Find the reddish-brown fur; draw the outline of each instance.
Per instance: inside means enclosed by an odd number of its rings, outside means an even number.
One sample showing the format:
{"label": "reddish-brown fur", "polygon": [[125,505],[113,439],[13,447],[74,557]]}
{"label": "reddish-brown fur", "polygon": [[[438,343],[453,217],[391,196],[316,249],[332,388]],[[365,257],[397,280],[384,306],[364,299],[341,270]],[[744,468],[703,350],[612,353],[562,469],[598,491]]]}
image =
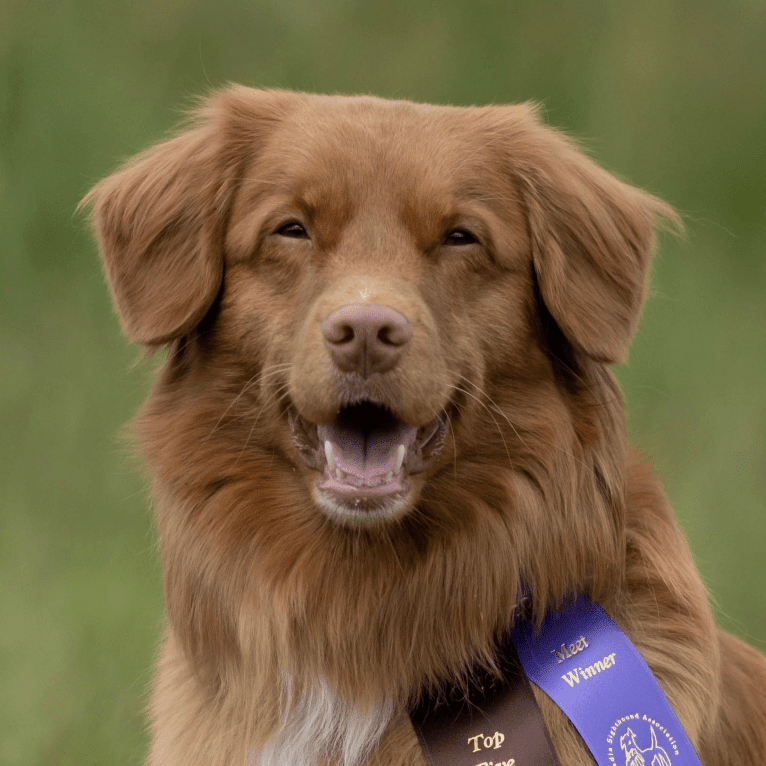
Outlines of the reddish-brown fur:
{"label": "reddish-brown fur", "polygon": [[[707,766],[757,766],[766,754],[766,662],[754,650],[716,628],[706,594],[684,537],[653,473],[626,447],[622,398],[607,365],[623,360],[642,305],[656,219],[677,220],[670,207],[601,170],[561,134],[539,123],[531,106],[456,108],[232,87],[207,101],[188,130],[141,155],[89,193],[110,287],[127,337],[151,348],[167,346],[169,356],[135,425],[153,474],[168,621],[152,702],[151,766],[238,766],[252,760],[275,732],[285,709],[284,674],[288,672],[297,695],[323,677],[338,696],[362,710],[381,697],[393,701],[397,710],[367,766],[423,766],[405,706],[427,683],[461,674],[477,658],[489,662],[497,633],[507,628],[523,580],[531,586],[539,616],[570,590],[588,591],[626,631],[651,666]],[[394,371],[369,379],[378,397],[410,425],[422,425],[446,409],[452,419],[445,448],[425,472],[413,475],[406,510],[384,524],[353,529],[329,519],[311,495],[318,474],[298,459],[286,418],[288,402],[315,424],[335,417],[341,395],[319,327],[330,310],[351,302],[383,303],[406,315],[414,329],[411,349]],[[562,764],[575,766],[593,763],[582,742],[554,705],[538,696]],[[476,233],[479,244],[449,249],[444,235],[463,226]],[[296,217],[310,229],[310,239],[289,240],[274,233]]]}

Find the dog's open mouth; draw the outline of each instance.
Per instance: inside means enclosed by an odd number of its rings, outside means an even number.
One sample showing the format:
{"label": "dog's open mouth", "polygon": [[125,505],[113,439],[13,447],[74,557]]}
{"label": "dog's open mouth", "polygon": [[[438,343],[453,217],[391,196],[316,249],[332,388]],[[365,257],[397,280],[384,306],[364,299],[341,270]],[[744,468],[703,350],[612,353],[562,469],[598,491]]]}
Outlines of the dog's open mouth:
{"label": "dog's open mouth", "polygon": [[357,516],[367,513],[389,515],[398,504],[393,499],[405,495],[408,490],[408,475],[425,470],[444,446],[448,420],[446,412],[421,428],[409,426],[384,406],[366,400],[343,408],[331,423],[314,424],[302,417],[292,406],[289,410],[289,420],[293,442],[306,466],[321,472],[316,484],[320,494],[329,497],[337,513]]}

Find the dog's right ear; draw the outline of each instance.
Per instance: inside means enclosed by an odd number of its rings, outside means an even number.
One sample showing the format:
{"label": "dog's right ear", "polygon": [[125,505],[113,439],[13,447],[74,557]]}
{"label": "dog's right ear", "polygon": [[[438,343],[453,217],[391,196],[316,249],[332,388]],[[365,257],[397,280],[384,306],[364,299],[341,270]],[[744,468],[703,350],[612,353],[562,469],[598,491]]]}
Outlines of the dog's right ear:
{"label": "dog's right ear", "polygon": [[258,91],[237,85],[210,98],[195,116],[194,125],[176,137],[150,149],[129,161],[117,172],[96,185],[79,205],[90,207],[108,281],[124,331],[132,341],[151,346],[164,344],[189,332],[203,318],[218,294],[223,276],[223,241],[229,210],[246,162],[257,150],[259,139],[280,117],[289,94],[278,91]]}

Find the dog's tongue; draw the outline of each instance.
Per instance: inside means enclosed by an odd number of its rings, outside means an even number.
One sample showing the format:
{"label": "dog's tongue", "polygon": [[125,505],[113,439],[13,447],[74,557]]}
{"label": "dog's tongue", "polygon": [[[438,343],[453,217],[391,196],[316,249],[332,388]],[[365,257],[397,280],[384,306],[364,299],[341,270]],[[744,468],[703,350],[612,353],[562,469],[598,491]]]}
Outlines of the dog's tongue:
{"label": "dog's tongue", "polygon": [[332,452],[336,467],[345,473],[353,476],[366,483],[389,472],[396,472],[399,445],[404,445],[406,455],[416,440],[417,428],[409,427],[400,421],[394,421],[384,424],[378,423],[369,431],[355,424],[343,421],[339,419],[332,423],[322,424],[317,427],[317,434],[323,445],[328,440],[332,445]]}

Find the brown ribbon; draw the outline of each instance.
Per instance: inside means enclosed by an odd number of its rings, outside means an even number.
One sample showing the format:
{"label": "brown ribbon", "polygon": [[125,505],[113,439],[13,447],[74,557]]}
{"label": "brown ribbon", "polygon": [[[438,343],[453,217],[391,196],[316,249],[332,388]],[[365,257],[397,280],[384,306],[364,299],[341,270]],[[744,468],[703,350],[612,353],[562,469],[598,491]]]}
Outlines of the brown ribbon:
{"label": "brown ribbon", "polygon": [[411,719],[423,749],[428,766],[561,766],[554,750],[540,709],[533,695],[530,685],[522,669],[512,642],[508,636],[499,648],[497,661],[502,673],[502,679],[483,671],[477,671],[468,685],[467,696],[464,689],[455,685],[426,696],[411,713]]}

